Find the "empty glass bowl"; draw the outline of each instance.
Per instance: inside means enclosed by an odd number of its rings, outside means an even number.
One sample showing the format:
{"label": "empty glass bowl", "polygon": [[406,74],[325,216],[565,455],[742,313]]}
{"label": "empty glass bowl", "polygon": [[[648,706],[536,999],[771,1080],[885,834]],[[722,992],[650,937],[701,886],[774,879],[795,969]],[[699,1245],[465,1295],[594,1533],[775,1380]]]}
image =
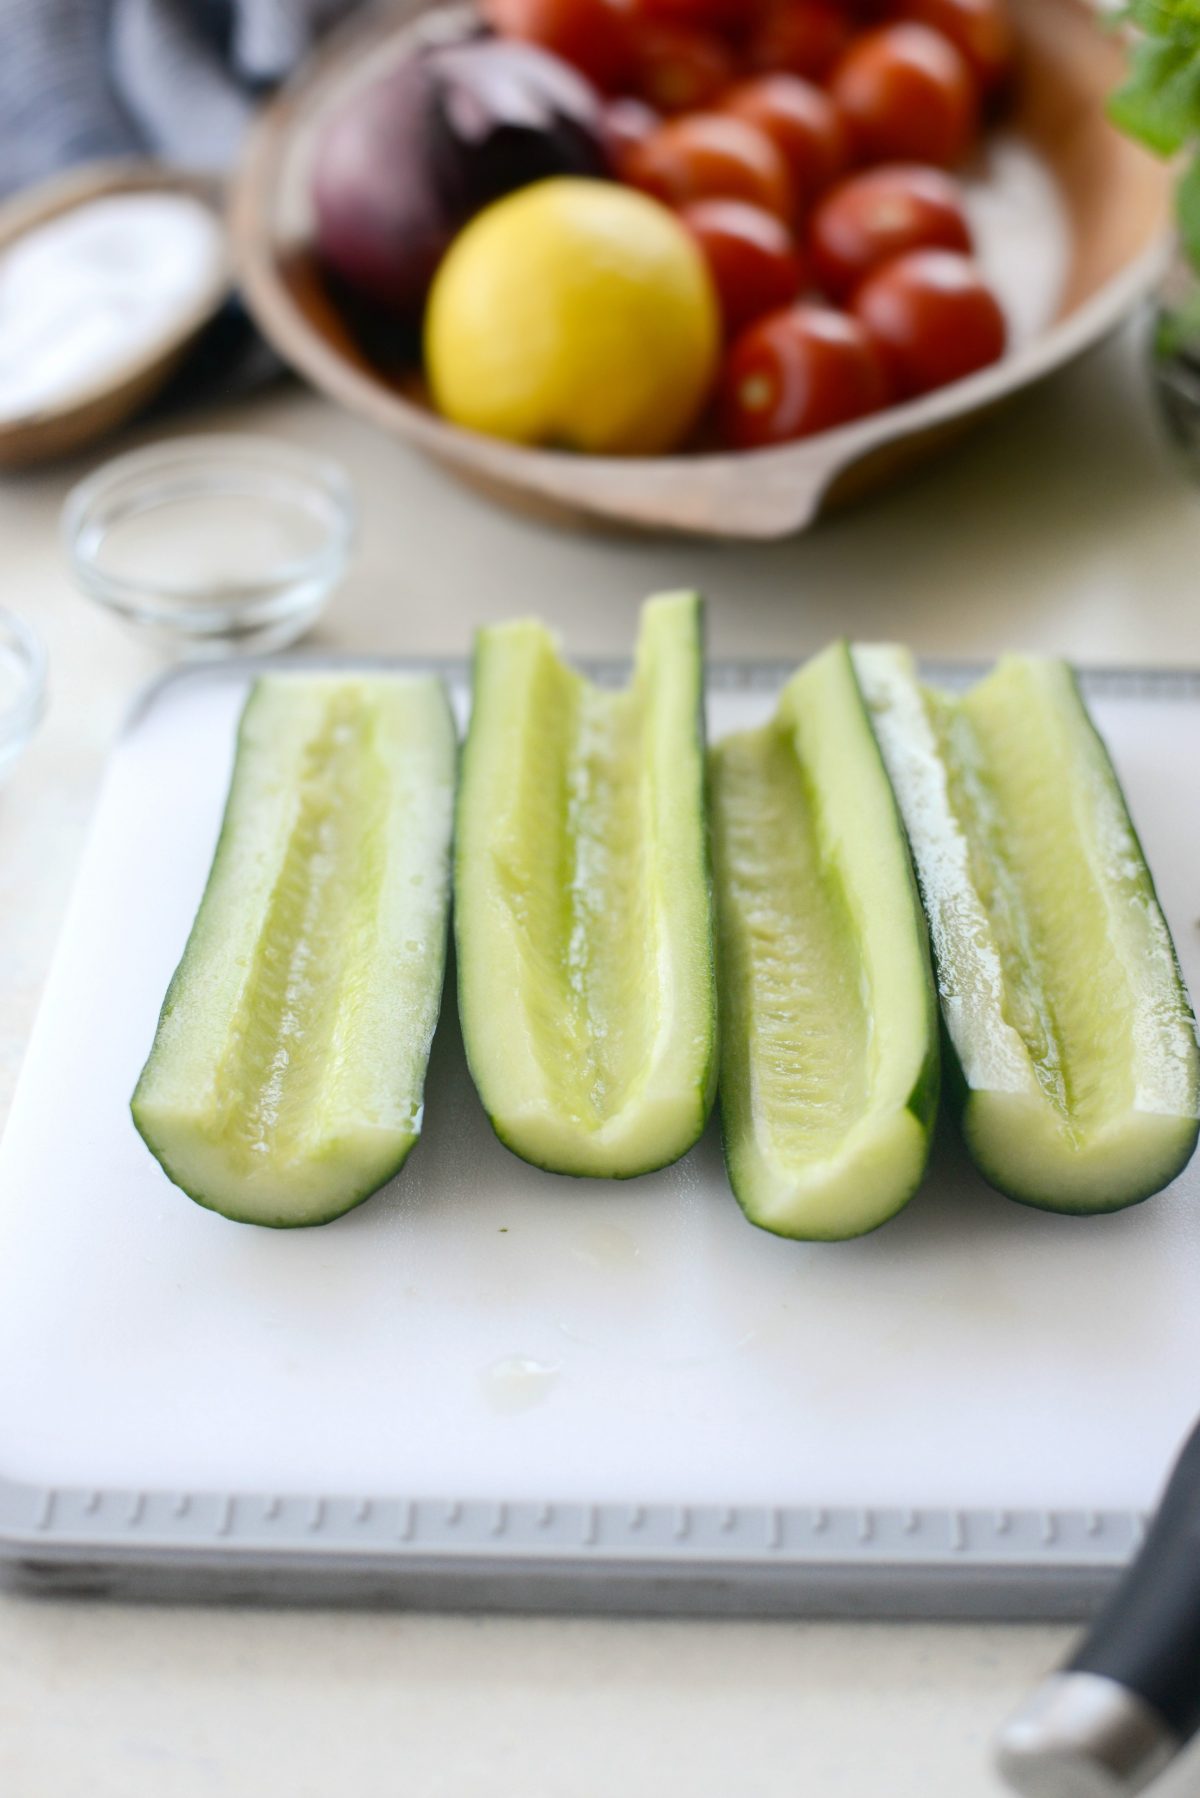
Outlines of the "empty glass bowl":
{"label": "empty glass bowl", "polygon": [[0,780],[6,774],[32,736],[44,712],[46,688],[46,655],[39,638],[28,624],[16,614],[0,609]]}
{"label": "empty glass bowl", "polygon": [[210,435],[170,440],[107,462],[69,493],[62,516],[63,539],[78,582],[89,595],[145,637],[176,656],[207,657],[278,649],[296,640],[316,619],[345,571],[354,540],[355,512],[350,480],[337,464],[284,443],[244,435]]}

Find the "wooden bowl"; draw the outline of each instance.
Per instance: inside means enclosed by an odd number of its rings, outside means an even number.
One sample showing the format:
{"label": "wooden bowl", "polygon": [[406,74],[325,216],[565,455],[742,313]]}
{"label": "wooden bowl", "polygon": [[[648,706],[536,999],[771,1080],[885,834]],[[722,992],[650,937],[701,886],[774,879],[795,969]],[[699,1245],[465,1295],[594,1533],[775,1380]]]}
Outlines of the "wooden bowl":
{"label": "wooden bowl", "polygon": [[998,403],[1093,346],[1117,325],[1156,283],[1166,266],[1171,180],[1169,170],[1119,135],[1104,117],[1103,101],[1123,72],[1123,45],[1099,25],[1089,0],[1014,0],[1022,56],[1014,109],[968,176],[969,200],[982,260],[1009,310],[1013,341],[1004,361],[934,394],[795,444],[749,453],[688,453],[649,459],[598,457],[523,448],[456,428],[423,405],[417,385],[388,378],[370,361],[331,297],[312,253],[308,185],[313,142],[328,111],[451,17],[404,0],[341,35],[268,107],[252,137],[231,201],[234,253],[247,303],[278,352],[329,395],[504,500],[563,516],[730,538],[775,539],[803,529],[827,506],[891,477]]}
{"label": "wooden bowl", "polygon": [[[0,469],[15,469],[66,455],[116,428],[148,402],[164,384],[198,334],[230,297],[232,276],[224,255],[168,335],[159,335],[149,346],[123,357],[118,364],[55,403],[0,425]],[[39,225],[96,199],[123,192],[177,192],[202,201],[219,221],[220,205],[216,183],[143,159],[123,159],[84,165],[19,194],[0,207],[0,252]]]}

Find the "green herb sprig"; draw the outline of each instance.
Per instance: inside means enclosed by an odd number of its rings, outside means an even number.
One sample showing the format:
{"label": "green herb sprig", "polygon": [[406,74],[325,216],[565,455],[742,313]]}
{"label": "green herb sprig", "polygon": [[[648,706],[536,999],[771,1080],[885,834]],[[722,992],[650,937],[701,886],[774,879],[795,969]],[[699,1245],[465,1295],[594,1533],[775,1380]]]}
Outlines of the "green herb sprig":
{"label": "green herb sprig", "polygon": [[1110,98],[1109,113],[1117,127],[1162,157],[1187,157],[1176,191],[1176,208],[1181,241],[1191,264],[1200,271],[1200,0],[1132,0],[1117,16],[1142,34],[1133,49],[1128,77]]}

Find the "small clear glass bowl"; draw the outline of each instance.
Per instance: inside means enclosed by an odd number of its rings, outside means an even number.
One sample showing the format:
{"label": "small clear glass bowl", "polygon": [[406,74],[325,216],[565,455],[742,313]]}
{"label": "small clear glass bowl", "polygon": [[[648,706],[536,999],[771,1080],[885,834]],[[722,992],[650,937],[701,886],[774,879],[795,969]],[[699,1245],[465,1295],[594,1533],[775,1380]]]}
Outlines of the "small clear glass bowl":
{"label": "small clear glass bowl", "polygon": [[19,615],[0,608],[0,781],[4,778],[33,735],[44,713],[46,696],[46,654],[39,637]]}
{"label": "small clear glass bowl", "polygon": [[69,492],[62,515],[63,540],[76,577],[83,590],[143,636],[177,657],[196,658],[275,650],[293,642],[313,624],[345,572],[353,546],[356,520],[353,492],[347,475],[336,463],[280,442],[250,435],[213,435],[174,439],[106,462]]}

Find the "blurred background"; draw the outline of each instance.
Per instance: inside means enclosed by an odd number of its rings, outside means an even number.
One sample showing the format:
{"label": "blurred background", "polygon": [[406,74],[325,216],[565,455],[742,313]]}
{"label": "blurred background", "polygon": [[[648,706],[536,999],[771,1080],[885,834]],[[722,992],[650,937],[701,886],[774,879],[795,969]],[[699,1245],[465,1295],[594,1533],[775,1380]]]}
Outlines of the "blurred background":
{"label": "blurred background", "polygon": [[[0,767],[0,1107],[14,1087],[105,763],[140,690],[172,664],[287,648],[462,662],[480,625],[536,610],[579,656],[627,657],[646,592],[702,586],[712,657],[790,668],[834,636],[905,640],[927,659],[981,662],[1014,647],[1113,668],[1194,667],[1200,218],[1192,153],[1200,127],[1200,26],[1191,0],[1099,11],[1086,0],[494,0],[440,7],[331,0],[0,0]],[[190,1798],[284,1785],[299,1798],[323,1798],[351,1773],[361,1794],[539,1792],[724,1798],[733,1779],[760,1795],[888,1789],[898,1798],[996,1798],[988,1746],[998,1722],[1071,1640],[1062,1624],[909,1624],[444,1617],[35,1604],[0,1598],[0,1653],[12,1717],[0,1758],[15,1793]],[[1118,1416],[1106,1388],[1090,1395],[1112,1441],[1112,1501],[1150,1503],[1184,1419],[1135,1404]],[[1086,1382],[1086,1354],[1040,1315],[1022,1338]],[[963,1453],[991,1419],[965,1407]]]}
{"label": "blurred background", "polygon": [[0,188],[8,194],[79,162],[141,152],[194,168],[216,171],[230,167],[257,100],[289,72],[330,24],[353,8],[358,0],[6,0],[0,12]]}
{"label": "blurred background", "polygon": [[[1168,9],[1130,63],[1125,28],[1072,0],[498,0],[431,7],[309,0],[4,0],[0,20],[0,316],[0,466],[21,467],[89,443],[153,401],[247,390],[289,364],[336,400],[505,496],[565,515],[732,538],[775,538],[806,527],[830,501],[872,489],[972,420],[1100,341],[1158,286],[1170,256],[1171,176],[1162,158],[1191,141],[1178,56],[1192,30]],[[1185,179],[1178,211],[1186,246],[1191,213]]]}

